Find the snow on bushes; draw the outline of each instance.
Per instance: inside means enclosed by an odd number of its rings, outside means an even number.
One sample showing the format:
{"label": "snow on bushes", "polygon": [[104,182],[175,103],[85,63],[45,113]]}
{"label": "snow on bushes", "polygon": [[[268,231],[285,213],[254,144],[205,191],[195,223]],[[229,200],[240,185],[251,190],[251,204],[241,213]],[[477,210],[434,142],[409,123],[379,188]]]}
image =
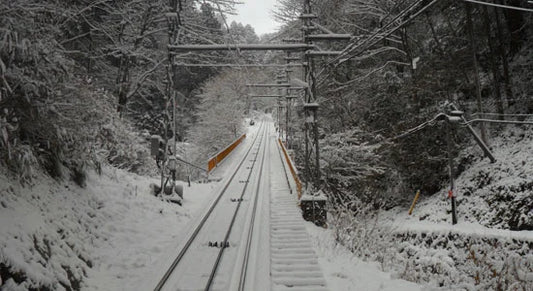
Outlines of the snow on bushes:
{"label": "snow on bushes", "polygon": [[480,226],[462,225],[455,227],[448,224],[420,223],[411,220],[391,219],[407,213],[380,212],[357,202],[358,213],[337,208],[330,210],[329,221],[335,240],[359,257],[366,261],[377,261],[383,271],[392,272],[395,277],[423,284],[435,288],[441,287],[445,290],[465,289],[470,290],[528,290],[533,284],[533,238],[532,234],[514,235],[507,231],[486,229]]}
{"label": "snow on bushes", "polygon": [[[363,259],[379,262],[384,271],[391,271],[399,278],[428,285],[432,288],[479,290],[530,290],[533,285],[533,234],[530,230],[532,223],[533,195],[531,179],[533,175],[533,131],[525,127],[510,126],[499,136],[491,139],[491,148],[498,162],[492,164],[474,143],[463,150],[458,159],[470,159],[469,164],[455,180],[459,225],[451,226],[450,202],[447,196],[447,183],[443,183],[441,191],[430,197],[423,198],[416,207],[412,216],[407,216],[407,209],[399,207],[386,211],[376,209],[356,198],[338,203],[330,211],[329,224],[334,230],[335,239]],[[402,195],[412,198],[415,193],[402,193]]]}
{"label": "snow on bushes", "polygon": [[[509,126],[500,136],[492,139],[491,146],[493,153],[497,160],[494,164],[487,159],[483,157],[481,150],[475,144],[469,147],[463,152],[472,153],[477,157],[471,167],[458,176],[455,180],[459,220],[481,224],[488,227],[515,230],[533,230],[533,183],[531,177],[533,177],[533,132],[531,128],[523,127]],[[414,215],[421,220],[439,222],[447,218],[446,212],[449,208],[448,204],[446,186],[433,197],[422,201]]]}
{"label": "snow on bushes", "polygon": [[[390,165],[385,162],[382,155],[385,150],[384,146],[376,142],[381,138],[378,136],[373,136],[358,129],[351,129],[341,132],[327,135],[321,142],[321,169],[328,187],[335,193],[346,192],[353,193],[348,196],[352,196],[356,197],[364,202],[370,202],[374,203],[378,206],[385,204],[391,207],[395,205],[400,201],[404,199],[402,194],[404,186],[398,172]],[[351,199],[351,197],[337,197],[340,199]],[[337,196],[347,196],[342,194]]]}
{"label": "snow on bushes", "polygon": [[403,279],[418,282],[427,283],[436,287],[457,288],[463,288],[479,290],[526,290],[533,285],[533,256],[529,251],[533,245],[531,240],[510,239],[505,237],[486,237],[474,234],[470,235],[453,231],[431,231],[419,230],[415,231],[396,233],[394,238],[397,243],[393,250],[396,254],[392,258],[393,264],[405,268],[397,267],[398,276]]}

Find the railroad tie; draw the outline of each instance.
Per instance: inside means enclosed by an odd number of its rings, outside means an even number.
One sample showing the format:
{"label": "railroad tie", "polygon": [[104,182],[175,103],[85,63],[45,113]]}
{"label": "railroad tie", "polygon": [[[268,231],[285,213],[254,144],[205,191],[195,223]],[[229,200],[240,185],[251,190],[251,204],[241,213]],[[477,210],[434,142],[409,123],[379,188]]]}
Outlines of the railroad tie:
{"label": "railroad tie", "polygon": [[271,274],[272,290],[289,290],[293,291],[304,290],[310,290],[323,291],[328,289],[316,256],[305,227],[304,221],[298,208],[295,195],[291,195],[288,189],[283,189],[277,185],[276,190],[271,192],[270,223]]}

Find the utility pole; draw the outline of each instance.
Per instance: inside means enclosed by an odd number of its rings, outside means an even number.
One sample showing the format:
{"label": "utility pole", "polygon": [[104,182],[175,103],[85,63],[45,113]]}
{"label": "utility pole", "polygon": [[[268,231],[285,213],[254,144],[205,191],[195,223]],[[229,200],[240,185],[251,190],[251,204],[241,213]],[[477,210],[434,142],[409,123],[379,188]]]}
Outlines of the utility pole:
{"label": "utility pole", "polygon": [[[307,189],[309,184],[309,179],[314,178],[314,183],[317,188],[320,187],[320,171],[318,133],[317,112],[319,106],[316,102],[316,91],[314,65],[314,61],[311,54],[306,50],[304,57],[304,77],[307,84],[307,89],[305,92],[305,101],[304,105],[305,121],[305,166],[306,174],[305,185]],[[303,21],[303,35],[305,43],[309,46],[313,45],[313,41],[309,37],[314,28],[313,22],[311,21],[317,17],[312,12],[310,0],[305,0],[304,5],[304,12],[300,17]],[[314,174],[311,168],[311,164],[313,160],[314,155]]]}
{"label": "utility pole", "polygon": [[[168,134],[169,127],[173,130],[173,154],[175,158],[176,150],[176,130],[175,126],[176,106],[176,95],[174,91],[173,74],[174,76],[174,57],[169,46],[178,44],[178,32],[180,24],[179,10],[181,7],[181,0],[169,0],[168,11],[165,15],[167,20],[168,28],[168,48],[167,81],[166,94],[167,99],[165,103],[164,126],[163,160],[161,164],[161,191],[165,191],[165,167],[167,167],[167,153],[169,139]],[[168,165],[175,168],[170,170],[175,172],[176,163],[174,159],[173,162]],[[172,118],[169,110],[169,106],[172,106]],[[175,181],[175,173],[173,176],[173,184]],[[171,119],[173,124],[170,126]]]}
{"label": "utility pole", "polygon": [[[276,83],[277,87],[288,87],[292,90],[305,89],[304,106],[305,122],[304,126],[305,148],[304,158],[305,166],[304,176],[305,180],[305,187],[309,188],[309,181],[314,181],[314,185],[319,189],[321,181],[319,145],[318,116],[317,112],[319,107],[316,96],[316,82],[314,57],[324,57],[339,56],[342,51],[322,51],[312,43],[316,41],[351,40],[352,36],[348,34],[335,34],[313,21],[318,16],[312,13],[311,0],[304,0],[304,8],[300,18],[303,24],[303,43],[267,44],[186,44],[180,45],[169,41],[169,50],[173,55],[180,52],[205,51],[230,51],[234,50],[247,51],[266,51],[279,50],[289,52],[304,52],[303,64],[291,64],[289,60],[297,60],[289,55],[287,64],[270,65],[276,67],[287,68],[293,66],[303,66],[303,80],[295,79],[290,81],[296,83],[298,87],[293,87],[288,84]],[[285,129],[286,141],[290,140],[290,114],[291,100],[287,100],[285,116],[286,120]],[[281,123],[282,97],[278,104],[278,128],[282,138],[283,127]],[[206,64],[181,64],[185,66],[217,66]],[[323,34],[311,34],[317,29],[322,30]],[[251,97],[275,97],[271,95]],[[221,64],[220,66],[233,66],[230,64]],[[272,85],[263,83],[264,87]],[[263,67],[268,65],[263,64],[258,66]],[[278,91],[278,96],[283,95]],[[286,70],[287,76],[290,71]],[[169,0],[172,2],[177,0]]]}
{"label": "utility pole", "polygon": [[[288,149],[289,147],[289,126],[290,112],[291,102],[289,96],[290,93],[288,87],[285,91],[286,100],[285,113],[286,113],[285,120],[286,121],[285,128],[285,144]],[[286,78],[286,82],[290,84],[290,73],[293,71],[288,67],[290,66],[285,67]],[[286,61],[287,65],[291,64],[290,63],[290,59],[291,53],[287,51],[287,57]]]}
{"label": "utility pole", "polygon": [[[277,119],[277,126],[280,139],[283,135],[282,117],[283,113],[282,103],[283,89],[282,87],[278,87],[278,93],[277,91],[279,97],[277,99],[278,110]],[[277,73],[276,79],[276,83],[279,84],[287,83],[283,75],[283,71],[281,70]]]}
{"label": "utility pole", "polygon": [[452,129],[452,121],[448,120],[446,123],[446,130],[447,148],[448,154],[449,170],[450,188],[448,192],[448,198],[451,199],[452,224],[454,225],[457,224],[456,203],[456,197],[454,191],[454,173],[455,175],[453,159],[452,153],[453,155],[452,135],[451,133]]}

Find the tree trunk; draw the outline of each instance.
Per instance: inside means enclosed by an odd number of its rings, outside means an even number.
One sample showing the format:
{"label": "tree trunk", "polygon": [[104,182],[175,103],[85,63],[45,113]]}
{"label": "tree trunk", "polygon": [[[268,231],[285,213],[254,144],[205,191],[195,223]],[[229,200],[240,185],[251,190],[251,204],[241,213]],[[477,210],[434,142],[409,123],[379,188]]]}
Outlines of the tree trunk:
{"label": "tree trunk", "polygon": [[443,56],[445,55],[441,43],[436,34],[436,33],[435,29],[427,12],[423,14],[425,15],[425,17],[432,34],[432,36],[435,41],[440,55]]}
{"label": "tree trunk", "polygon": [[501,88],[499,80],[500,79],[495,57],[496,53],[495,51],[491,33],[489,16],[488,9],[485,5],[482,9],[483,13],[485,33],[486,34],[489,50],[489,62],[491,67],[493,78],[494,93],[494,97],[496,100],[499,115],[500,113],[499,119],[503,120],[504,109],[503,105],[503,101],[501,93]]}
{"label": "tree trunk", "polygon": [[[509,44],[510,48],[510,54],[514,55],[519,52],[526,38],[524,36],[525,32],[524,17],[524,12],[511,9],[505,9],[501,12],[503,12],[504,16],[510,35],[510,40]],[[499,4],[505,4],[519,7],[521,4],[521,0],[507,0],[504,2],[501,0],[499,0]]]}
{"label": "tree trunk", "polygon": [[512,81],[510,77],[508,60],[506,54],[504,44],[503,33],[503,29],[500,18],[500,13],[498,9],[494,7],[494,12],[496,21],[498,41],[498,52],[502,62],[503,68],[503,73],[505,88],[506,98],[509,106],[514,105],[512,87],[511,85]]}
{"label": "tree trunk", "polygon": [[[470,43],[470,47],[474,69],[474,76],[476,89],[477,101],[478,112],[482,115],[479,117],[483,118],[483,109],[481,99],[481,87],[479,77],[479,71],[477,58],[475,49],[474,38],[473,26],[472,19],[472,11],[471,4],[465,1],[465,5],[467,17],[467,26],[469,37]],[[484,123],[480,122],[481,140],[487,145],[487,137],[485,125]]]}

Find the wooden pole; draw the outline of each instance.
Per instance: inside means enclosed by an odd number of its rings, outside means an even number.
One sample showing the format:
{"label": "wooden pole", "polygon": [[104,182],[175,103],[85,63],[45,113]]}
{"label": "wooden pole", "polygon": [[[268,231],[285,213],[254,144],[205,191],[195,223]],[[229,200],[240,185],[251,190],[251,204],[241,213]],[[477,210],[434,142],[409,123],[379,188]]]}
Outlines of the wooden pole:
{"label": "wooden pole", "polygon": [[418,200],[420,195],[420,191],[419,189],[416,193],[415,197],[409,210],[408,214],[411,215]]}

